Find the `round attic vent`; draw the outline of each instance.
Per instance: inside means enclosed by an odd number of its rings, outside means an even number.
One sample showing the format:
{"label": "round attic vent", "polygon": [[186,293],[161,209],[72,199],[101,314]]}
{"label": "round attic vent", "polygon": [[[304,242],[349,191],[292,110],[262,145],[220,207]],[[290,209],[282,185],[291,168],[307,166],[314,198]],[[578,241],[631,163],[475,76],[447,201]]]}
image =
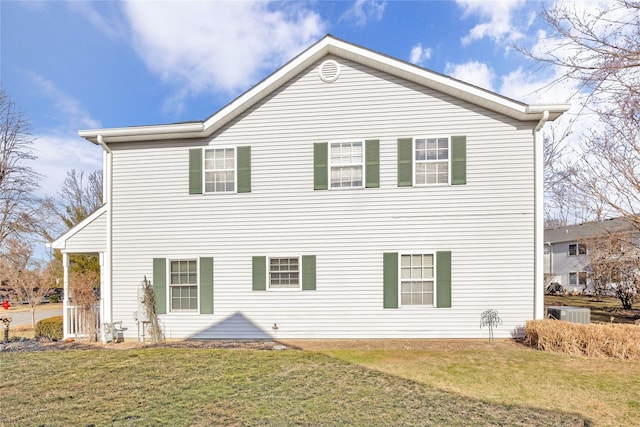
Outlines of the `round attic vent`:
{"label": "round attic vent", "polygon": [[319,66],[319,76],[323,82],[333,82],[337,80],[340,74],[340,67],[338,63],[334,60],[326,60]]}

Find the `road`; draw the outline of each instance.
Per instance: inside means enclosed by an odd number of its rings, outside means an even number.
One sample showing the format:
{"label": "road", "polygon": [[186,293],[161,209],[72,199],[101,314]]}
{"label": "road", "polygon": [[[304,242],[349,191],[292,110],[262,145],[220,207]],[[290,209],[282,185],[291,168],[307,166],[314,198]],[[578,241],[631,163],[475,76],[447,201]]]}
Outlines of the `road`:
{"label": "road", "polygon": [[[31,326],[31,310],[25,311],[21,310],[17,312],[9,310],[5,310],[0,307],[0,317],[12,317],[11,327],[20,326]],[[38,306],[36,310],[35,317],[36,322],[42,319],[55,316],[62,316],[62,307],[51,308],[40,306]]]}

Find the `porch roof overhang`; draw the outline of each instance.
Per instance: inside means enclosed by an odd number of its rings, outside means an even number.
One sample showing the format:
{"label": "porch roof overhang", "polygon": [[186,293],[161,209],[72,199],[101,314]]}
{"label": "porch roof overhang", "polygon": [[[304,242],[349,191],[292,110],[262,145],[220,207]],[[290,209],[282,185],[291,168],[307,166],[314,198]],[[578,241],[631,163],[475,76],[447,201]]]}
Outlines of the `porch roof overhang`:
{"label": "porch roof overhang", "polygon": [[[104,205],[89,216],[52,242],[48,243],[46,246],[52,249],[58,249],[64,252],[68,252],[88,254],[102,252],[106,247],[107,236],[106,221],[104,227],[100,223],[102,219],[106,219],[107,205]],[[83,244],[75,248],[70,248],[68,242],[74,238],[83,238]],[[88,229],[92,229],[90,233]]]}

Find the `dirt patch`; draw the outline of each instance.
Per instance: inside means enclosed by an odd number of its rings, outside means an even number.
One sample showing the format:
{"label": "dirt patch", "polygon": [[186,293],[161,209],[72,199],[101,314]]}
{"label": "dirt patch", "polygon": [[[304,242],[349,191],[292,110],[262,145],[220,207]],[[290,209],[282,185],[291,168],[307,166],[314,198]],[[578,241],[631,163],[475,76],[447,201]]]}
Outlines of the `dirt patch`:
{"label": "dirt patch", "polygon": [[296,340],[280,340],[281,343],[289,347],[312,351],[337,350],[429,350],[448,351],[482,349],[492,348],[499,349],[504,349],[518,347],[522,346],[516,340],[510,339],[495,340],[491,342],[487,339],[322,339],[306,340],[298,339]]}
{"label": "dirt patch", "polygon": [[13,340],[6,344],[0,344],[0,352],[26,352],[80,350],[123,350],[147,348],[230,349],[269,350],[295,350],[318,351],[343,350],[430,350],[437,351],[480,350],[490,348],[497,350],[510,349],[523,346],[517,341],[509,339],[492,341],[477,339],[329,339],[304,339],[269,341],[261,340],[169,340],[157,344],[140,342],[129,340],[119,343],[107,343],[69,340],[53,342],[22,338],[18,340]]}
{"label": "dirt patch", "polygon": [[21,339],[11,341],[5,344],[0,343],[0,352],[28,352],[51,351],[84,350],[123,350],[147,348],[185,348],[194,349],[198,348],[209,349],[239,349],[262,350],[283,350],[291,348],[278,342],[268,341],[246,341],[242,340],[238,341],[218,340],[171,340],[161,343],[156,344],[131,341],[127,341],[120,343],[109,343],[105,344],[93,342],[68,340],[62,341],[43,341],[35,339]]}

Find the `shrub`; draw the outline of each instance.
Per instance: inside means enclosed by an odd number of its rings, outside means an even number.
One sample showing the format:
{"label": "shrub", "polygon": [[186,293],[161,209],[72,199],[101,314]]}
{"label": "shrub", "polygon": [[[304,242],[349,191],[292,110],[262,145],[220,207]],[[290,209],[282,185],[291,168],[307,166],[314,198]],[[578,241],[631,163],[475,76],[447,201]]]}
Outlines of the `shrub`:
{"label": "shrub", "polygon": [[631,359],[640,360],[640,326],[624,324],[580,324],[550,319],[527,321],[526,326],[524,343],[536,349],[540,350],[567,353],[573,355],[583,355],[595,357],[606,357],[622,359]]}
{"label": "shrub", "polygon": [[38,321],[35,327],[35,338],[42,338],[54,340],[61,340],[63,337],[63,316],[56,316],[44,319]]}

